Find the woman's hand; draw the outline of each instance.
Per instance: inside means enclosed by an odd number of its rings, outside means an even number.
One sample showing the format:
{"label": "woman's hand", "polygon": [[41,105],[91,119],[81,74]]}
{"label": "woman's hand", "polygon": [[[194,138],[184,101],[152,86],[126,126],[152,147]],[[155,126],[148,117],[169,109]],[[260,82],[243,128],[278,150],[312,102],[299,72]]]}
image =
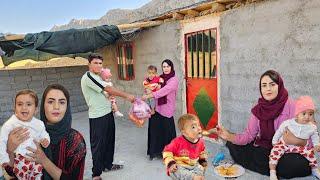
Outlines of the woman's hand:
{"label": "woman's hand", "polygon": [[47,156],[46,155],[43,151],[41,147],[40,143],[34,140],[34,144],[35,143],[37,148],[36,149],[30,148],[32,147],[27,147],[27,150],[31,151],[31,153],[27,153],[28,158],[26,158],[27,160],[35,162],[43,165],[46,160],[48,160]]}
{"label": "woman's hand", "polygon": [[[51,177],[52,179],[57,180],[61,178],[62,170],[49,159],[43,151],[41,147],[40,143],[34,140],[34,144],[35,143],[37,148],[35,149],[28,147],[26,148],[32,153],[27,153],[27,160],[35,162],[41,164]],[[66,156],[65,158],[67,158]]]}
{"label": "woman's hand", "polygon": [[305,140],[298,138],[293,134],[292,134],[290,130],[286,128],[285,132],[283,134],[283,139],[286,144],[300,146],[305,146],[307,144],[307,140]]}
{"label": "woman's hand", "polygon": [[147,94],[146,94],[141,97],[141,100],[145,101],[146,100],[153,97],[153,94],[151,93]]}
{"label": "woman's hand", "polygon": [[218,126],[217,129],[217,134],[221,139],[232,142],[234,141],[235,135],[232,133],[231,133],[226,129],[222,126]]}
{"label": "woman's hand", "polygon": [[9,134],[8,137],[7,146],[7,150],[8,154],[13,153],[18,146],[23,142],[29,138],[29,133],[27,128],[20,127],[16,127],[18,128],[14,128]]}
{"label": "woman's hand", "polygon": [[141,100],[145,101],[146,99],[147,101],[148,97],[147,95],[143,95],[141,98]]}

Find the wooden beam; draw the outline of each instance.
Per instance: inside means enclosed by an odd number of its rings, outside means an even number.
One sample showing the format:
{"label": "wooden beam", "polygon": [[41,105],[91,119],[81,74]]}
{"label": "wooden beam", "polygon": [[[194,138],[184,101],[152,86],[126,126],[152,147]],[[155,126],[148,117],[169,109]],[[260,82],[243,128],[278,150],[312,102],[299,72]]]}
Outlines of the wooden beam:
{"label": "wooden beam", "polygon": [[253,3],[258,2],[263,0],[247,0],[246,3]]}
{"label": "wooden beam", "polygon": [[212,1],[207,3],[201,4],[200,5],[195,7],[194,9],[200,12],[206,10],[210,9],[212,5],[212,3],[215,1]]}
{"label": "wooden beam", "polygon": [[172,18],[175,20],[183,20],[184,19],[184,15],[180,13],[176,12],[172,14]]}
{"label": "wooden beam", "polygon": [[199,15],[199,12],[195,10],[191,9],[190,8],[187,12],[187,14],[193,17],[195,17]]}
{"label": "wooden beam", "polygon": [[200,17],[201,16],[207,15],[212,13],[212,10],[210,9],[206,9],[208,10],[204,10],[199,13]]}
{"label": "wooden beam", "polygon": [[25,35],[23,34],[14,34],[12,35],[8,35],[4,36],[4,40],[1,41],[8,41],[19,40],[24,39]]}
{"label": "wooden beam", "polygon": [[152,21],[138,22],[129,24],[125,24],[117,25],[117,26],[120,30],[120,31],[129,29],[138,28],[143,28],[157,26],[162,24],[163,22],[162,20],[158,20],[156,21]]}
{"label": "wooden beam", "polygon": [[213,3],[212,6],[212,12],[221,12],[225,10],[226,8],[227,7],[223,4],[219,3]]}
{"label": "wooden beam", "polygon": [[214,2],[219,3],[223,3],[223,4],[237,2],[242,0],[217,0]]}
{"label": "wooden beam", "polygon": [[226,9],[230,9],[234,8],[234,6],[238,3],[231,3],[226,5]]}
{"label": "wooden beam", "polygon": [[241,6],[242,4],[243,3],[239,3],[239,2],[235,4],[232,8],[236,8]]}
{"label": "wooden beam", "polygon": [[170,18],[162,20],[164,21],[164,23],[175,21],[173,18]]}

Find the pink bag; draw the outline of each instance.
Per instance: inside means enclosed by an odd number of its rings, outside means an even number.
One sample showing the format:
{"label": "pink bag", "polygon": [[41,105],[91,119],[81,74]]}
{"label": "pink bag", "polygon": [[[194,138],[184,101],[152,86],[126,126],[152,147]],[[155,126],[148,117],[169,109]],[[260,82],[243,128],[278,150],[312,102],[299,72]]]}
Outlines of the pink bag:
{"label": "pink bag", "polygon": [[147,119],[151,117],[151,110],[148,104],[141,100],[142,99],[136,98],[132,106],[129,111],[129,119],[135,123],[137,127],[142,127],[144,123]]}

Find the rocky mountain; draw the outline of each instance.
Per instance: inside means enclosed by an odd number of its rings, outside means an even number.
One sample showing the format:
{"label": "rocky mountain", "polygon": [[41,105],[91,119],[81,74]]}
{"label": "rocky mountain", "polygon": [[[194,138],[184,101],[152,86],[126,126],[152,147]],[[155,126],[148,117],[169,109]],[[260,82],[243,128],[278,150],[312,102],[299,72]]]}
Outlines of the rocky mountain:
{"label": "rocky mountain", "polygon": [[131,10],[125,9],[113,9],[109,11],[103,16],[99,19],[94,20],[92,19],[80,19],[82,20],[72,19],[68,24],[62,25],[56,25],[50,30],[52,31],[63,30],[73,28],[85,28],[102,25],[107,24],[114,24],[114,25],[134,22],[139,20],[146,19],[160,15],[172,10],[190,6],[197,3],[209,1],[210,0],[153,0],[139,8]]}
{"label": "rocky mountain", "polygon": [[6,33],[1,33],[0,31],[0,38],[6,35]]}

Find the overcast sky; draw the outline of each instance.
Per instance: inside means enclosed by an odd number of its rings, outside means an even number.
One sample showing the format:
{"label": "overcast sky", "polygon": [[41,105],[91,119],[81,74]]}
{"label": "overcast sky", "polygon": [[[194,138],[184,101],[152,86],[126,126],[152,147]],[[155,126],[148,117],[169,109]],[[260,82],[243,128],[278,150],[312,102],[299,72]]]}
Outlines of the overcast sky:
{"label": "overcast sky", "polygon": [[53,0],[49,1],[43,0],[1,0],[0,5],[1,13],[0,32],[5,33],[23,34],[30,33],[35,33],[49,30],[55,25],[60,25],[67,24],[72,19],[97,19],[106,14],[108,10],[117,8],[126,9],[133,9],[138,8],[151,1],[152,0]]}

